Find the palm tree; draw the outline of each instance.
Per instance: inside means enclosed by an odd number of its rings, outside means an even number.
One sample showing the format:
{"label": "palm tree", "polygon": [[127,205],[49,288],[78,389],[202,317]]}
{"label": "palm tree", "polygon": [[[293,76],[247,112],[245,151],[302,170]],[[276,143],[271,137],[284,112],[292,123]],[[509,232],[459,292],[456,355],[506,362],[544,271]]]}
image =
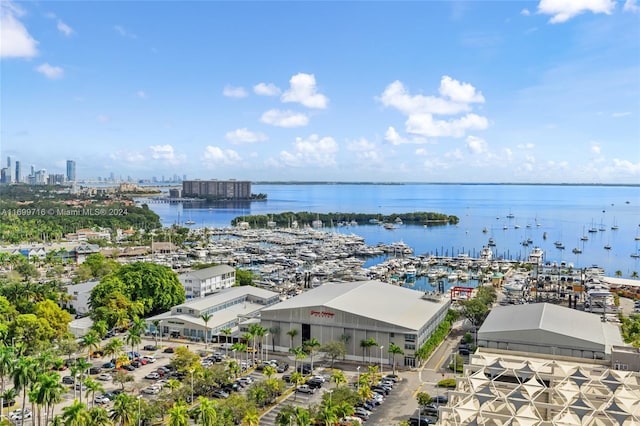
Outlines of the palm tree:
{"label": "palm tree", "polygon": [[334,408],[331,404],[322,404],[316,416],[316,421],[320,421],[326,426],[330,426],[340,421]]}
{"label": "palm tree", "polygon": [[102,349],[104,353],[105,357],[117,358],[119,354],[123,351],[124,344],[122,340],[118,338],[114,339],[111,339]]}
{"label": "palm tree", "polygon": [[633,271],[630,276],[633,279],[637,279],[639,276],[637,271]]}
{"label": "palm tree", "polygon": [[336,370],[332,375],[330,379],[330,381],[336,384],[336,387],[339,387],[341,383],[342,384],[346,384],[347,380],[342,370]]}
{"label": "palm tree", "polygon": [[53,412],[54,405],[62,400],[62,395],[66,392],[66,388],[61,384],[59,374],[56,372],[38,374],[37,380],[32,386],[35,402],[38,407],[38,419],[41,419],[40,411],[43,406],[45,409],[45,425],[49,424],[49,411]]}
{"label": "palm tree", "polygon": [[121,426],[134,426],[136,415],[136,398],[125,393],[121,393],[116,397],[110,417],[114,424]]}
{"label": "palm tree", "polygon": [[198,406],[195,411],[195,420],[197,425],[204,426],[215,426],[217,421],[216,403],[212,401],[208,398],[201,395],[198,399]]}
{"label": "palm tree", "polygon": [[95,393],[98,392],[104,393],[104,386],[100,383],[96,381],[91,378],[87,378],[84,383],[86,387],[85,397],[87,401],[88,406],[89,397],[91,394],[91,402],[93,408],[95,405]]}
{"label": "palm tree", "polygon": [[363,363],[365,359],[365,351],[369,351],[369,361],[371,362],[370,354],[371,354],[370,348],[376,346],[377,348],[378,344],[374,338],[367,338],[369,339],[365,339],[360,342],[360,346],[363,350]]}
{"label": "palm tree", "polygon": [[62,418],[64,421],[64,426],[85,426],[86,406],[77,400],[73,400],[75,401],[69,406],[62,408]]}
{"label": "palm tree", "polygon": [[13,347],[1,346],[0,349],[0,407],[4,407],[4,398],[3,396],[5,392],[5,376],[11,376],[16,357]]}
{"label": "palm tree", "polygon": [[90,360],[93,352],[94,351],[99,349],[101,340],[97,333],[93,330],[83,336],[81,342],[81,346],[88,349],[87,360]]}
{"label": "palm tree", "polygon": [[302,346],[300,346],[293,348],[289,349],[289,352],[293,354],[295,358],[294,359],[294,370],[298,371],[297,370],[297,364],[298,360],[302,360],[306,358],[307,355]]}
{"label": "palm tree", "polygon": [[[83,373],[79,375],[80,379],[75,381],[74,390],[78,383],[84,383],[85,378],[88,374],[88,369],[93,365],[83,358],[78,358],[75,363],[79,372]],[[79,400],[82,403],[82,384],[80,387]]]}
{"label": "palm tree", "polygon": [[209,337],[208,322],[212,319],[213,315],[209,313],[204,313],[200,315],[200,316],[203,321],[205,325],[204,342],[205,340],[205,350],[206,352],[207,348],[208,343],[211,339],[210,335]]}
{"label": "palm tree", "polygon": [[296,329],[290,329],[287,333],[290,337],[291,341],[290,348],[294,348],[294,344],[293,342],[295,337],[298,333],[298,330]]}
{"label": "palm tree", "polygon": [[335,406],[335,411],[339,418],[342,418],[347,416],[351,416],[354,414],[355,410],[352,404],[348,403],[347,401],[343,401]]}
{"label": "palm tree", "polygon": [[622,275],[622,271],[620,270],[616,270],[615,272],[615,276],[617,277],[621,277]]}
{"label": "palm tree", "polygon": [[264,365],[263,374],[269,378],[270,378],[277,373],[277,372],[276,368],[270,365],[266,365],[265,367]]}
{"label": "palm tree", "polygon": [[[11,388],[4,391],[1,396],[2,396],[3,401],[15,401],[16,397],[18,396],[17,392],[15,388]],[[2,405],[2,411],[0,411],[1,414],[4,410],[4,405]]]}
{"label": "palm tree", "polygon": [[134,352],[134,346],[139,344],[142,340],[140,335],[137,331],[132,328],[131,329],[130,328],[126,337],[126,343],[130,345],[131,345],[131,352]]}
{"label": "palm tree", "polygon": [[[225,335],[225,343],[228,343],[229,338],[232,332],[231,328],[225,328],[219,331]],[[225,357],[228,357],[228,346],[230,345],[225,345]]]}
{"label": "palm tree", "polygon": [[312,338],[304,343],[305,348],[309,351],[311,359],[311,370],[313,371],[314,367],[313,366],[313,360],[315,351],[322,346],[320,342],[314,337],[312,337]]}
{"label": "palm tree", "polygon": [[85,426],[108,426],[112,425],[109,415],[108,411],[104,408],[100,407],[94,407],[87,412],[86,419],[85,417],[86,422]]}
{"label": "palm tree", "polygon": [[391,342],[388,352],[389,353],[393,355],[393,373],[395,376],[396,368],[396,355],[404,355],[404,352],[401,347]]}
{"label": "palm tree", "polygon": [[311,425],[311,418],[309,410],[299,406],[298,405],[295,409],[295,414],[294,418],[297,426],[307,426]]}
{"label": "palm tree", "polygon": [[160,329],[161,321],[163,321],[159,319],[155,319],[151,321],[154,327],[155,346],[158,347],[158,337],[161,333]]}
{"label": "palm tree", "polygon": [[[23,395],[21,407],[25,407],[27,392],[27,387],[31,385],[36,379],[36,372],[35,363],[31,357],[23,357],[18,359],[12,372],[13,384],[16,391],[22,390]],[[23,416],[21,423],[24,426],[24,418]]]}
{"label": "palm tree", "polygon": [[188,407],[182,402],[178,402],[173,404],[172,408],[168,409],[169,419],[167,425],[170,426],[189,426],[189,420]]}

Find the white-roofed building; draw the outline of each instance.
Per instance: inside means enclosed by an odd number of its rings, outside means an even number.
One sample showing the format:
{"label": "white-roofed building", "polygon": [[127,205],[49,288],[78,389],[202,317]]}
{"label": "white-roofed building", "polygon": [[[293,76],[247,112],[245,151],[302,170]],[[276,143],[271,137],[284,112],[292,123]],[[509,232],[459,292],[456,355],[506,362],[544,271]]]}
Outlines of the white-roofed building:
{"label": "white-roofed building", "polygon": [[[217,342],[222,330],[228,328],[232,331],[231,337],[237,337],[242,323],[255,321],[262,309],[280,301],[278,293],[250,286],[242,286],[224,289],[206,297],[189,300],[182,304],[175,306],[170,311],[146,319],[150,331],[155,332],[154,320],[160,320],[160,329],[163,335],[188,338],[193,340],[204,341],[206,332],[208,341]],[[205,328],[205,322],[200,315],[211,314],[211,318]]]}
{"label": "white-roofed building", "polygon": [[185,289],[187,299],[204,297],[222,289],[232,287],[235,283],[235,269],[227,265],[218,265],[212,267],[186,272],[179,275],[179,280]]}
{"label": "white-roofed building", "polygon": [[[298,331],[293,340],[293,347],[299,346],[304,342],[314,337],[323,344],[332,341],[346,341],[346,359],[355,360],[370,359],[376,362],[388,363],[392,359],[387,352],[391,343],[400,346],[405,353],[404,365],[415,366],[415,352],[432,334],[437,327],[445,318],[450,304],[448,300],[442,299],[424,298],[421,292],[376,281],[361,281],[346,283],[328,283],[261,311],[261,325],[271,331],[271,342],[275,350],[288,351],[291,346],[291,337],[287,333],[291,330]],[[360,343],[373,338],[379,347],[363,348]]]}
{"label": "white-roofed building", "polygon": [[593,359],[610,359],[612,346],[624,346],[618,325],[602,321],[601,316],[561,306],[545,303],[494,307],[479,330],[477,336],[478,346],[513,351],[528,352]]}

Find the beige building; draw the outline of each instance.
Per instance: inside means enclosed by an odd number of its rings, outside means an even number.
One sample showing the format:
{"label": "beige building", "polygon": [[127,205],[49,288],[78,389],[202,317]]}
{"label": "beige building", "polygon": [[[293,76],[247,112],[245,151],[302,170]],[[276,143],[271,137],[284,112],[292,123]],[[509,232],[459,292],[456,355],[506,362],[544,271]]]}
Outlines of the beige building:
{"label": "beige building", "polygon": [[227,265],[217,265],[217,266],[186,272],[179,275],[179,280],[185,289],[187,299],[205,297],[219,290],[232,287],[235,283],[235,268]]}

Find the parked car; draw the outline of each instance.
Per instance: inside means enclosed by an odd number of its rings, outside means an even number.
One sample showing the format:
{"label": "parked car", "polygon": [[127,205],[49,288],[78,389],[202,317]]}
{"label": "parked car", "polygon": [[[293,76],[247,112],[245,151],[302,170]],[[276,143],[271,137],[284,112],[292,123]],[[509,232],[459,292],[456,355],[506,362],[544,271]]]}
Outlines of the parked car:
{"label": "parked car", "polygon": [[311,374],[312,370],[311,369],[311,365],[309,364],[304,364],[297,367],[297,372],[299,372],[305,375]]}
{"label": "parked car", "polygon": [[65,384],[74,384],[75,382],[75,378],[72,376],[66,376],[62,377],[62,383]]}
{"label": "parked car", "polygon": [[129,371],[135,371],[136,368],[133,366],[129,364],[127,364],[122,366],[123,369]]}
{"label": "parked car", "polygon": [[438,414],[438,407],[432,404],[430,404],[423,407],[422,407],[421,411],[421,415],[426,416],[437,416]]}
{"label": "parked car", "polygon": [[89,374],[93,375],[97,374],[100,374],[102,371],[103,370],[99,367],[91,367],[89,370]]}
{"label": "parked car", "polygon": [[306,381],[305,384],[313,388],[321,388],[323,384],[324,383],[320,380],[313,378]]}
{"label": "parked car", "polygon": [[157,380],[160,379],[160,375],[156,372],[151,372],[144,376],[145,379]]}
{"label": "parked car", "polygon": [[156,361],[156,360],[155,356],[151,355],[147,355],[142,357],[142,360],[147,361],[149,363],[155,363]]}
{"label": "parked car", "polygon": [[94,402],[97,404],[106,404],[110,402],[110,399],[105,395],[98,395],[94,398]]}
{"label": "parked car", "polygon": [[448,398],[446,396],[442,395],[439,395],[432,397],[431,401],[432,403],[441,404],[445,404],[448,402]]}
{"label": "parked car", "polygon": [[399,377],[397,375],[393,374],[388,374],[384,376],[383,375],[382,380],[389,380],[395,382],[393,383],[397,383],[399,381]]}
{"label": "parked car", "polygon": [[157,350],[157,347],[153,345],[145,345],[143,348],[143,350],[149,351],[153,351]]}
{"label": "parked car", "polygon": [[410,417],[409,422],[410,426],[427,426],[436,423],[437,419],[436,418],[434,422],[434,418],[429,416],[420,416],[419,418],[417,417]]}
{"label": "parked car", "polygon": [[75,383],[75,387],[74,385],[75,390],[84,391],[88,388],[82,383]]}
{"label": "parked car", "polygon": [[159,393],[161,388],[159,386],[155,386],[153,385],[146,388],[142,389],[142,392],[146,394],[153,395],[157,394]]}
{"label": "parked car", "polygon": [[174,353],[175,351],[176,350],[172,347],[169,347],[165,348],[163,352],[166,353]]}
{"label": "parked car", "polygon": [[108,373],[103,373],[99,375],[98,374],[97,380],[106,381],[111,381],[112,379],[112,375]]}
{"label": "parked car", "polygon": [[311,387],[307,384],[302,384],[304,385],[299,386],[296,388],[296,392],[307,393],[315,393],[315,388]]}
{"label": "parked car", "polygon": [[282,380],[283,380],[287,383],[289,383],[291,380],[291,374],[286,374],[282,376]]}
{"label": "parked car", "polygon": [[289,364],[287,363],[283,363],[278,365],[276,370],[277,370],[278,373],[282,373],[288,370],[289,368]]}
{"label": "parked car", "polygon": [[217,398],[225,399],[229,397],[229,393],[226,392],[222,390],[217,390],[212,393],[212,397]]}
{"label": "parked car", "polygon": [[15,399],[3,399],[3,408],[10,407],[14,405],[15,405],[16,402]]}
{"label": "parked car", "polygon": [[137,360],[132,360],[129,364],[135,368],[138,368],[142,366],[142,364],[139,360],[135,359]]}
{"label": "parked car", "polygon": [[111,362],[107,362],[107,363],[102,364],[102,368],[105,369],[111,369],[115,368],[115,363]]}
{"label": "parked car", "polygon": [[32,411],[27,408],[23,408],[25,409],[16,410],[12,412],[9,416],[10,419],[16,421],[14,420],[19,420],[31,418],[32,416]]}

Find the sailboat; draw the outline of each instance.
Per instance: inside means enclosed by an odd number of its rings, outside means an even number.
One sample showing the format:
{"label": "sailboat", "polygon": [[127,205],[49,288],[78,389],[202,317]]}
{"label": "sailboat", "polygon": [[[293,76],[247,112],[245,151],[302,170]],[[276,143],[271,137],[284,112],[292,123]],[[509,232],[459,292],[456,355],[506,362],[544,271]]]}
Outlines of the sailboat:
{"label": "sailboat", "polygon": [[191,219],[191,215],[189,212],[189,219],[186,221],[185,222],[186,225],[194,225],[196,222]]}
{"label": "sailboat", "polygon": [[611,230],[618,230],[619,228],[619,227],[616,222],[615,218],[614,216],[613,225],[611,226]]}
{"label": "sailboat", "polygon": [[580,239],[583,241],[588,241],[589,239],[589,237],[585,234],[584,229],[584,225],[583,227],[583,235]]}

